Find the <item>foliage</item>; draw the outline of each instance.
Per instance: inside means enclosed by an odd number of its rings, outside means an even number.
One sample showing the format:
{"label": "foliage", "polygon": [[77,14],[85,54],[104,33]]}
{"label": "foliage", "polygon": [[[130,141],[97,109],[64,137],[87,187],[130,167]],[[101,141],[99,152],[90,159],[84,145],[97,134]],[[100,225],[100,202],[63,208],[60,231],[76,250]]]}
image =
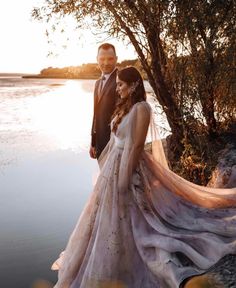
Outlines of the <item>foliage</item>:
{"label": "foliage", "polygon": [[[37,75],[37,77],[48,78],[56,78],[77,79],[95,79],[99,78],[101,73],[98,67],[97,63],[86,63],[88,64],[83,64],[80,66],[72,66],[60,68],[52,67],[45,68],[41,70],[39,75]],[[117,66],[121,69],[131,65],[134,66],[138,67],[138,61],[139,60],[136,59],[132,60],[125,60],[120,63],[117,63]]]}
{"label": "foliage", "polygon": [[[236,9],[234,1],[206,1],[200,0],[194,1],[174,1],[176,10],[172,18],[168,35],[170,39],[171,47],[178,45],[186,55],[185,63],[182,61],[182,69],[185,73],[181,73],[184,83],[191,81],[193,83],[187,83],[193,90],[189,98],[198,100],[205,120],[207,130],[211,136],[215,134],[218,128],[217,121],[230,120],[235,112],[236,103],[235,86],[235,64],[236,60],[235,53],[236,49],[235,28],[236,23],[235,21]],[[177,52],[172,49],[171,54],[175,57]],[[179,65],[181,62],[177,61]],[[192,101],[190,99],[186,102]]]}
{"label": "foliage", "polygon": [[[146,75],[158,101],[162,107],[165,113],[172,132],[172,138],[169,149],[177,159],[182,156],[181,161],[186,157],[185,163],[190,155],[188,147],[197,145],[199,137],[204,137],[206,142],[217,138],[222,129],[226,129],[235,119],[235,111],[236,103],[235,86],[236,16],[236,5],[234,0],[123,0],[119,1],[111,0],[45,0],[45,5],[34,9],[32,14],[36,19],[49,21],[53,19],[59,19],[69,16],[76,19],[78,27],[86,27],[98,33],[104,32],[109,36],[120,38],[127,42],[132,44],[136,51],[143,70]],[[196,153],[195,159],[202,159],[201,153],[195,149]]]}

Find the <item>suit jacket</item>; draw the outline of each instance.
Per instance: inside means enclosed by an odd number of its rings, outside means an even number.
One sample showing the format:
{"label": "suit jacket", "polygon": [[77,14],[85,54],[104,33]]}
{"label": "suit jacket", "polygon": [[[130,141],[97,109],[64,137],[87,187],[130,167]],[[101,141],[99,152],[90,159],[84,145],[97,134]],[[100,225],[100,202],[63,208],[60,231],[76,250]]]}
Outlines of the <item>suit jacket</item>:
{"label": "suit jacket", "polygon": [[95,84],[94,95],[94,108],[93,121],[91,135],[92,139],[91,144],[96,150],[96,157],[98,158],[108,142],[109,142],[111,132],[110,127],[111,117],[115,109],[116,104],[118,97],[116,90],[116,75],[117,69],[113,71],[113,72],[105,84],[100,95],[99,94],[99,88],[101,79],[98,79]]}

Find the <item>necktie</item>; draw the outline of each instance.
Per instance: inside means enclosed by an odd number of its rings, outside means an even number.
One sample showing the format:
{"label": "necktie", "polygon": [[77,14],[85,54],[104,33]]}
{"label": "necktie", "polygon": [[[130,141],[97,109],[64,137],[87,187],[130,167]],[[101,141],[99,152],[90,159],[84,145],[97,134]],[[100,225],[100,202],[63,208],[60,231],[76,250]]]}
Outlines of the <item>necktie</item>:
{"label": "necktie", "polygon": [[104,76],[103,75],[100,81],[99,90],[98,96],[99,94],[99,99],[101,96],[104,82],[105,79],[106,81],[106,77]]}
{"label": "necktie", "polygon": [[[99,86],[98,89],[98,101],[100,100],[102,92],[104,80],[106,80],[106,77],[103,75],[100,80]],[[96,133],[96,113],[94,116],[93,128],[93,132]]]}

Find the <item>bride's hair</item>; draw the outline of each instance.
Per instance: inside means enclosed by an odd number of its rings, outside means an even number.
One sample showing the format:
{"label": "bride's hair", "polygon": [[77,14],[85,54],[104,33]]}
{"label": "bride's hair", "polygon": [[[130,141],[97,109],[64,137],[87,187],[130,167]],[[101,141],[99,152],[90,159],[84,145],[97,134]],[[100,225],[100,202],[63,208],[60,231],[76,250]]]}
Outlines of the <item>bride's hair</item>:
{"label": "bride's hair", "polygon": [[130,110],[133,105],[138,102],[145,101],[146,101],[146,95],[142,78],[138,70],[134,67],[130,66],[130,67],[125,68],[117,72],[117,75],[119,79],[125,82],[130,86],[132,87],[131,92],[131,94],[126,98],[121,98],[119,99],[114,112],[112,116],[112,120],[115,116],[117,116],[114,120],[112,131],[116,132],[117,128],[120,123],[122,119]]}

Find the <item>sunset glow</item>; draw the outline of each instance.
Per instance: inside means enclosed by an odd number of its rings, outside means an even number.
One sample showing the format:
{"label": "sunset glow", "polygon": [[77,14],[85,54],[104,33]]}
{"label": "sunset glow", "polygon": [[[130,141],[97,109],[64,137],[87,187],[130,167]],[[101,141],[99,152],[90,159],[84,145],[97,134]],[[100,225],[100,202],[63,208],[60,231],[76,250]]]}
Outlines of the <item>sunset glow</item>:
{"label": "sunset glow", "polygon": [[[67,81],[65,85],[54,91],[50,92],[50,95],[46,94],[32,99],[31,104],[29,108],[33,124],[32,128],[38,131],[42,131],[43,134],[51,139],[51,145],[61,149],[68,149],[77,150],[78,148],[83,150],[87,148],[89,142],[93,108],[93,97],[91,97],[91,92],[83,88],[83,82],[79,81],[73,81]],[[92,87],[91,82],[89,87]]]}
{"label": "sunset glow", "polygon": [[[34,6],[38,6],[45,1],[41,0],[24,0],[20,1],[15,0],[11,1],[2,1],[0,5],[0,24],[1,42],[0,65],[0,73],[9,72],[37,73],[42,69],[50,66],[55,67],[76,66],[85,63],[92,63],[96,62],[96,54],[99,41],[89,30],[75,31],[75,21],[72,19],[67,19],[65,23],[66,27],[65,33],[57,32],[51,34],[50,39],[45,36],[46,29],[50,29],[51,25],[47,25],[31,19],[31,12]],[[131,46],[125,47],[123,43],[117,41],[113,39],[108,41],[117,46],[117,52],[120,61],[127,59],[132,59],[136,58],[136,54]],[[53,52],[51,56],[47,57],[49,52]],[[53,42],[48,44],[48,40]],[[62,23],[62,27],[57,28],[62,28],[64,23]]]}

